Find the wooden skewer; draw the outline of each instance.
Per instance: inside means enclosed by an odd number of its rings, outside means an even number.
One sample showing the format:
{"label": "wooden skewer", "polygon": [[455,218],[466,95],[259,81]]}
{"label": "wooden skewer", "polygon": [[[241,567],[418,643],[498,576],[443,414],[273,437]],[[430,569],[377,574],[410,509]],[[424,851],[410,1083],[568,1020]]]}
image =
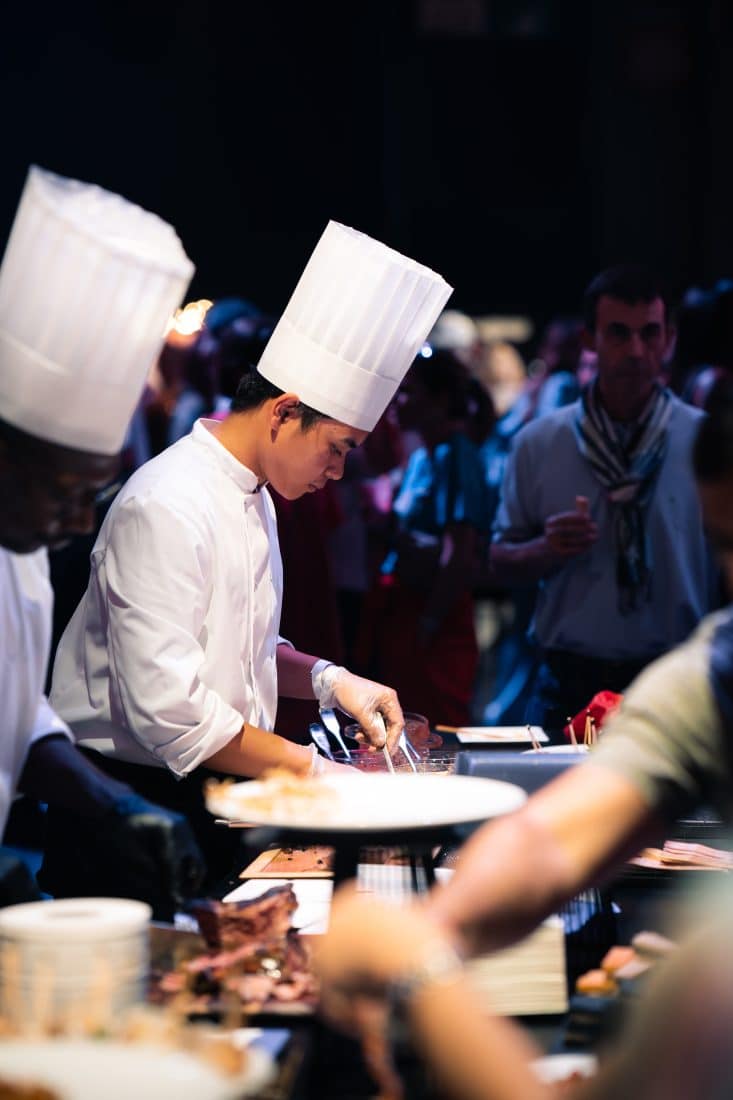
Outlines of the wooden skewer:
{"label": "wooden skewer", "polygon": [[527,724],[527,730],[533,746],[534,751],[538,752],[542,751],[541,745],[535,736],[532,726],[529,724]]}
{"label": "wooden skewer", "polygon": [[573,747],[578,748],[578,743],[576,737],[572,718],[569,715],[567,718],[567,727]]}
{"label": "wooden skewer", "polygon": [[590,743],[591,731],[591,718],[590,709],[586,713],[584,732],[584,745],[589,747]]}
{"label": "wooden skewer", "polygon": [[433,728],[437,731],[435,732],[457,733],[466,728],[467,727],[458,727],[446,725],[437,725]]}

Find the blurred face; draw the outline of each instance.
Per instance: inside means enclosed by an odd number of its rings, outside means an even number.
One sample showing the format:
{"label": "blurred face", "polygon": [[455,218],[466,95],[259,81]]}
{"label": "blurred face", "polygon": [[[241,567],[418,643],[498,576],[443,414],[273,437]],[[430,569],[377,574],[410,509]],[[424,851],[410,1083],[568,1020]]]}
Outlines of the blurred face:
{"label": "blurred face", "polygon": [[403,428],[420,432],[435,417],[435,403],[427,389],[413,371],[407,374],[400,387],[396,399],[396,407],[399,424]]}
{"label": "blurred face", "polygon": [[547,328],[541,345],[538,351],[539,356],[545,363],[550,373],[561,367],[572,370],[577,367],[581,349],[581,329],[579,324],[575,327],[557,322],[552,322]]}
{"label": "blurred face", "polygon": [[277,419],[273,444],[268,457],[267,479],[281,496],[291,500],[324,487],[329,480],[339,480],[343,477],[346,455],[366,439],[368,433],[331,419],[318,420],[310,427],[303,431],[298,411],[285,408]]}
{"label": "blurred face", "polygon": [[591,337],[592,345],[597,357],[597,373],[602,400],[611,414],[634,415],[640,411],[650,396],[655,383],[660,376],[673,335],[666,326],[664,302],[659,298],[647,303],[639,302],[632,305],[604,295],[599,300],[596,312],[596,328]]}
{"label": "blurred face", "polygon": [[728,598],[733,600],[733,477],[728,477],[714,482],[698,482],[698,491],[702,508],[704,525],[708,536],[718,553],[724,575]]}
{"label": "blurred face", "polygon": [[118,469],[118,457],[96,455],[76,451],[25,436],[30,442],[17,447],[3,438],[0,442],[0,497],[4,503],[0,515],[0,545],[16,553],[29,553],[43,546],[57,547],[74,535],[90,533],[95,519],[95,498],[98,491],[112,481]]}

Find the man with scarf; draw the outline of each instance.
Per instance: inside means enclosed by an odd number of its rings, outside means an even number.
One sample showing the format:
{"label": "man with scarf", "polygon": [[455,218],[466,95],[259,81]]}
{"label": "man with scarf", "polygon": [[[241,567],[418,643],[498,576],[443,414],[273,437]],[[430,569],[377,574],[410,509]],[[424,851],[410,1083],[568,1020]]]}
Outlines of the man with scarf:
{"label": "man with scarf", "polygon": [[536,608],[530,631],[540,648],[541,659],[525,718],[555,733],[600,690],[622,691],[649,662],[681,642],[717,601],[715,572],[704,536],[689,456],[701,413],[678,400],[662,383],[663,367],[675,337],[664,295],[654,276],[644,268],[623,266],[605,270],[593,279],[585,292],[585,340],[597,355],[597,376],[578,401],[532,423],[518,434],[505,473],[491,551],[491,565],[499,583],[540,582]]}

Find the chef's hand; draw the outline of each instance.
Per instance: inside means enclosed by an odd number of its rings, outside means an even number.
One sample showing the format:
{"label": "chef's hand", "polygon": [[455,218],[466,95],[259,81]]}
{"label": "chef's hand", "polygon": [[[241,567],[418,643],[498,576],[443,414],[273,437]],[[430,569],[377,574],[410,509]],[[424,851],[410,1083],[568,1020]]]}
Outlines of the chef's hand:
{"label": "chef's hand", "polygon": [[385,744],[391,755],[396,749],[398,740],[404,728],[404,716],[395,690],[378,683],[354,674],[345,669],[339,669],[339,675],[333,680],[333,697],[337,706],[357,721],[362,732],[356,735],[358,739],[380,750]]}
{"label": "chef's hand", "polygon": [[310,769],[307,774],[312,777],[317,777],[328,774],[338,774],[342,775],[347,771],[351,774],[360,774],[351,765],[330,760],[326,757],[318,753],[315,744],[311,748],[312,757]]}
{"label": "chef's hand", "polygon": [[149,901],[156,914],[166,913],[168,920],[184,900],[195,895],[204,878],[205,866],[203,857],[187,819],[183,815],[149,802],[136,793],[118,798],[110,814],[95,825],[114,872],[116,881],[123,894]]}

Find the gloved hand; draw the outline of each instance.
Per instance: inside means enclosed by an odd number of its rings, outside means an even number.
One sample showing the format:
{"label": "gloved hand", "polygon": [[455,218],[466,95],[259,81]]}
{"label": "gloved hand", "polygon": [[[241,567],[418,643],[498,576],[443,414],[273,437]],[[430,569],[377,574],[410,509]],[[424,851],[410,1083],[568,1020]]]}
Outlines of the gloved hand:
{"label": "gloved hand", "polygon": [[378,683],[354,674],[343,668],[339,668],[330,685],[335,704],[359,723],[364,735],[356,737],[379,749],[386,745],[390,754],[394,752],[399,738],[404,728],[404,716],[395,690]]}
{"label": "gloved hand", "polygon": [[318,777],[327,774],[343,774],[348,771],[349,773],[354,774],[354,769],[351,765],[330,760],[326,757],[319,754],[315,745],[310,745],[311,758],[311,762],[308,774],[309,777]]}
{"label": "gloved hand", "polygon": [[43,865],[38,875],[40,887],[55,897],[84,896],[112,896],[136,898],[151,904],[154,920],[170,921],[184,899],[194,896],[204,877],[205,862],[186,817],[131,793],[118,797],[104,816],[93,820],[53,807],[49,808],[48,835]]}

